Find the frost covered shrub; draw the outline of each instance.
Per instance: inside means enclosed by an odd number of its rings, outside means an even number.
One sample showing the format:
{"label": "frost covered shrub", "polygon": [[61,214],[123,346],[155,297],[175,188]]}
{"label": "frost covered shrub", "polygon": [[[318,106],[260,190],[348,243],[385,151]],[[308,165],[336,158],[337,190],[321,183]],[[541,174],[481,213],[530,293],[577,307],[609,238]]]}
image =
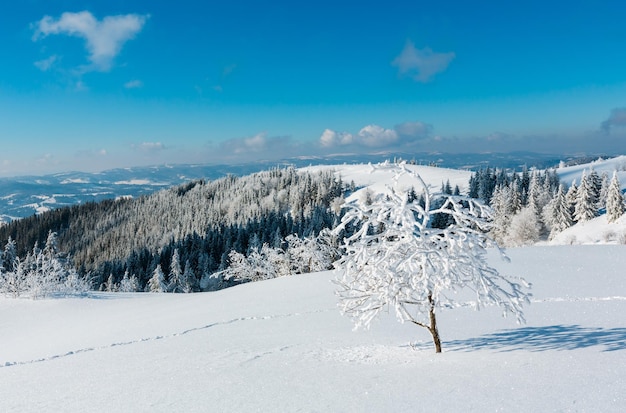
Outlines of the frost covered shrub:
{"label": "frost covered shrub", "polygon": [[506,245],[511,246],[520,246],[531,245],[538,241],[540,236],[540,225],[536,213],[532,207],[525,207],[517,214],[512,218],[508,234],[506,241]]}
{"label": "frost covered shrub", "polygon": [[80,275],[72,268],[57,250],[55,233],[49,232],[45,247],[41,250],[36,244],[23,260],[15,255],[15,243],[9,238],[2,255],[2,267],[0,267],[0,293],[16,298],[22,296],[27,296],[34,299],[54,295],[69,295],[82,294],[89,290],[91,286],[90,281]]}
{"label": "frost covered shrub", "polygon": [[606,242],[611,242],[615,240],[616,238],[616,234],[615,232],[611,230],[606,230],[602,235],[603,240]]}
{"label": "frost covered shrub", "polygon": [[[474,309],[493,304],[503,307],[503,314],[512,313],[519,322],[523,321],[522,305],[529,302],[526,288],[531,287],[525,281],[513,282],[498,273],[486,260],[486,247],[498,248],[495,242],[487,237],[489,209],[475,200],[458,196],[446,196],[444,201],[435,203],[428,187],[418,175],[414,174],[403,165],[385,164],[374,169],[390,169],[396,172],[395,183],[388,194],[377,194],[366,203],[357,200],[346,204],[346,212],[341,223],[334,231],[338,235],[347,225],[354,225],[357,231],[344,239],[345,254],[335,264],[340,271],[337,279],[339,303],[342,313],[352,318],[356,327],[368,327],[381,311],[392,308],[400,322],[407,321],[428,330],[432,336],[436,352],[441,352],[441,343],[436,322],[436,310],[444,308],[452,308],[465,305],[454,300],[454,291],[467,290],[475,294]],[[398,187],[398,177],[411,173],[422,189],[421,201],[410,200],[408,191]],[[437,214],[447,214],[454,223],[446,228],[434,228],[430,221]]]}

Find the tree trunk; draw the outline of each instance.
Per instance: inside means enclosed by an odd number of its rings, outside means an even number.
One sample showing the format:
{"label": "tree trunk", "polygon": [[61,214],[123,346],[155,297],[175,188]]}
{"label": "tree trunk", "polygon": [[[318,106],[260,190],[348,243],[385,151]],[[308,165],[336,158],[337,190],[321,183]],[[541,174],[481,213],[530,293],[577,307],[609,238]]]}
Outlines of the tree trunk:
{"label": "tree trunk", "polygon": [[428,328],[432,336],[436,351],[436,353],[441,353],[442,349],[441,348],[441,343],[437,327],[435,313],[434,303],[432,297],[432,293],[428,294],[429,305],[430,303],[429,314],[430,324],[429,328]]}

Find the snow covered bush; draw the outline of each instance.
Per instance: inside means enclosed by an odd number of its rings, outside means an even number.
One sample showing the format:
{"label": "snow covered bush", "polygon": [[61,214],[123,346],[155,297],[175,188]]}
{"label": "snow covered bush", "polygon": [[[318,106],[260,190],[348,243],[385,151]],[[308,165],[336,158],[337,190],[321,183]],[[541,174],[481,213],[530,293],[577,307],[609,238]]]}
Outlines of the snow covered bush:
{"label": "snow covered bush", "polygon": [[520,246],[531,245],[539,240],[541,228],[538,219],[537,214],[532,206],[524,207],[524,208],[512,218],[506,242],[507,245],[512,246]]}
{"label": "snow covered bush", "polygon": [[34,299],[54,295],[70,295],[83,294],[91,288],[91,282],[77,273],[69,264],[67,259],[57,251],[57,234],[49,231],[44,249],[40,249],[36,244],[23,260],[16,253],[15,243],[10,237],[5,247],[2,256],[0,268],[0,293],[16,298],[24,295]]}
{"label": "snow covered bush", "polygon": [[329,230],[324,230],[316,237],[307,237],[301,238],[294,234],[287,236],[285,240],[288,244],[287,252],[292,272],[296,274],[323,271],[332,268],[332,262],[337,258],[338,250],[333,244],[332,235]]}
{"label": "snow covered bush", "polygon": [[[486,260],[486,248],[498,246],[484,234],[489,229],[488,218],[489,210],[476,200],[458,196],[446,196],[443,203],[437,202],[438,208],[431,208],[435,199],[422,179],[402,165],[383,164],[375,167],[374,171],[391,168],[396,173],[395,182],[389,193],[373,195],[367,202],[353,201],[345,205],[347,210],[340,225],[334,230],[337,234],[351,225],[357,230],[344,239],[345,255],[334,264],[341,270],[335,282],[338,286],[339,305],[343,314],[352,318],[356,327],[368,327],[381,311],[392,307],[400,322],[407,321],[427,329],[431,335],[437,352],[441,352],[441,343],[436,321],[436,309],[458,307],[465,304],[454,300],[454,291],[465,289],[475,294],[474,308],[478,309],[485,305],[494,304],[503,307],[503,314],[512,313],[520,323],[523,319],[522,305],[529,302],[529,294],[524,290],[530,286],[523,280],[514,282],[499,274],[497,270],[489,266]],[[404,174],[412,174],[422,190],[421,201],[409,201],[408,191],[398,187],[398,178]],[[448,214],[455,224],[440,230],[431,226],[431,219],[437,213]]]}

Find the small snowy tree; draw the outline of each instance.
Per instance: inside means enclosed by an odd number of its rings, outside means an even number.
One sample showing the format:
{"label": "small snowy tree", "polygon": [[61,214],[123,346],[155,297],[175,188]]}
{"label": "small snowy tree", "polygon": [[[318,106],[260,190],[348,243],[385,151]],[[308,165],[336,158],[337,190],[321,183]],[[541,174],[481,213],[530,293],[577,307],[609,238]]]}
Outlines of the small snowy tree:
{"label": "small snowy tree", "polygon": [[239,282],[252,281],[257,281],[249,278],[254,274],[251,266],[246,256],[232,249],[228,255],[229,266],[224,270],[211,275],[212,278],[223,277],[224,280],[230,280],[232,279]]}
{"label": "small snowy tree", "polygon": [[153,275],[148,282],[148,288],[149,292],[159,293],[167,291],[167,286],[165,280],[165,276],[163,272],[160,264],[158,264],[153,273]]}
{"label": "small snowy tree", "polygon": [[332,267],[332,263],[336,257],[337,251],[331,244],[328,233],[323,231],[316,237],[309,237],[301,238],[294,234],[288,236],[285,240],[288,244],[287,254],[288,254],[292,272],[297,274],[314,272],[327,270]]}
{"label": "small snowy tree", "polygon": [[18,298],[26,288],[26,275],[24,272],[24,266],[20,264],[19,256],[17,257],[15,241],[9,236],[2,255],[2,261],[0,267],[0,292],[10,295],[14,298]]}
{"label": "small snowy tree", "polygon": [[510,227],[506,242],[507,245],[512,246],[521,246],[535,244],[539,239],[541,228],[537,217],[536,210],[531,205],[523,208],[522,210],[512,218]]}
{"label": "small snowy tree", "polygon": [[614,222],[618,219],[623,215],[625,209],[624,204],[624,197],[621,190],[621,186],[616,172],[615,171],[611,180],[607,191],[606,206],[606,210],[607,218],[608,222]]}
{"label": "small snowy tree", "polygon": [[193,271],[191,264],[189,260],[187,260],[184,269],[182,277],[181,288],[182,293],[189,293],[193,292],[197,285],[196,277]]}
{"label": "small snowy tree", "polygon": [[[530,300],[524,288],[530,286],[522,280],[518,283],[510,281],[487,264],[486,247],[498,247],[486,236],[488,209],[474,200],[462,197],[447,196],[439,208],[431,209],[434,200],[427,186],[418,175],[411,172],[403,165],[383,164],[375,169],[393,169],[396,173],[394,186],[389,194],[378,194],[370,199],[370,204],[354,201],[346,204],[347,211],[335,232],[339,233],[351,223],[358,228],[354,234],[344,239],[345,255],[335,263],[337,267],[343,270],[335,281],[338,286],[339,304],[343,314],[352,317],[357,327],[367,327],[380,312],[389,307],[394,309],[397,317],[401,322],[408,321],[429,331],[433,340],[436,352],[441,352],[441,343],[436,318],[436,309],[462,306],[450,293],[462,289],[474,292],[476,300],[473,304],[476,309],[488,304],[500,305],[504,310],[504,314],[513,313],[519,322],[523,321],[522,305]],[[398,177],[410,173],[421,186],[423,203],[409,202],[407,191],[398,187]],[[444,230],[430,227],[430,221],[435,213],[449,214],[455,223]]]}
{"label": "small snowy tree", "polygon": [[75,269],[71,268],[67,270],[67,276],[63,284],[65,294],[74,295],[81,295],[86,293],[91,287],[91,282],[85,277],[80,276],[78,272]]}
{"label": "small snowy tree", "polygon": [[583,171],[579,188],[578,186],[574,217],[579,222],[583,222],[588,221],[596,217],[598,213],[597,208],[597,204],[598,200],[596,194],[596,189],[592,180],[589,176],[587,176],[585,171]]}
{"label": "small snowy tree", "polygon": [[570,216],[572,216],[572,220],[575,221],[575,216],[574,218],[575,211],[575,207],[578,194],[578,188],[576,184],[576,181],[574,180],[568,189],[565,196],[566,202],[570,211]]}
{"label": "small snowy tree", "polygon": [[566,199],[565,191],[562,185],[560,185],[555,196],[546,207],[547,216],[544,220],[550,228],[550,240],[557,234],[572,226],[573,223],[569,206]]}
{"label": "small snowy tree", "polygon": [[608,195],[608,190],[610,183],[607,172],[603,172],[601,176],[601,188],[600,192],[598,205],[598,209],[606,208],[607,197]]}
{"label": "small snowy tree", "polygon": [[106,284],[105,290],[108,292],[114,292],[118,291],[118,286],[115,282],[115,280],[113,274],[111,273],[108,278]]}
{"label": "small snowy tree", "polygon": [[169,283],[168,290],[175,293],[178,292],[183,292],[184,287],[183,284],[183,274],[180,263],[180,258],[178,249],[174,249],[171,260],[170,266],[169,279]]}
{"label": "small snowy tree", "polygon": [[136,292],[139,288],[138,278],[134,275],[130,278],[129,275],[128,270],[126,270],[122,279],[119,284],[118,292]]}

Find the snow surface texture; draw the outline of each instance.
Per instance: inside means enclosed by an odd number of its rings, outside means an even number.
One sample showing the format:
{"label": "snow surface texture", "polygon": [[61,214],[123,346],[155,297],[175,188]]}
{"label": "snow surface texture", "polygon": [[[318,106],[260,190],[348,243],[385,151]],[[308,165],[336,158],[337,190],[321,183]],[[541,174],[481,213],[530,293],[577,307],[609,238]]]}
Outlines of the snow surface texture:
{"label": "snow surface texture", "polygon": [[490,260],[502,273],[522,276],[533,283],[533,302],[525,311],[527,325],[516,325],[513,319],[503,319],[497,307],[476,312],[467,307],[441,312],[438,317],[444,353],[436,355],[427,331],[408,324],[398,324],[393,314],[383,317],[367,331],[352,331],[351,321],[339,314],[332,272],[308,274],[243,285],[214,293],[182,294],[151,294],[95,293],[87,298],[33,300],[0,298],[0,411],[36,411],[107,412],[114,411],[319,412],[520,411],[623,412],[626,405],[626,281],[623,270],[626,265],[626,246],[602,246],[530,247],[510,250],[511,263],[502,262],[494,253]]}

